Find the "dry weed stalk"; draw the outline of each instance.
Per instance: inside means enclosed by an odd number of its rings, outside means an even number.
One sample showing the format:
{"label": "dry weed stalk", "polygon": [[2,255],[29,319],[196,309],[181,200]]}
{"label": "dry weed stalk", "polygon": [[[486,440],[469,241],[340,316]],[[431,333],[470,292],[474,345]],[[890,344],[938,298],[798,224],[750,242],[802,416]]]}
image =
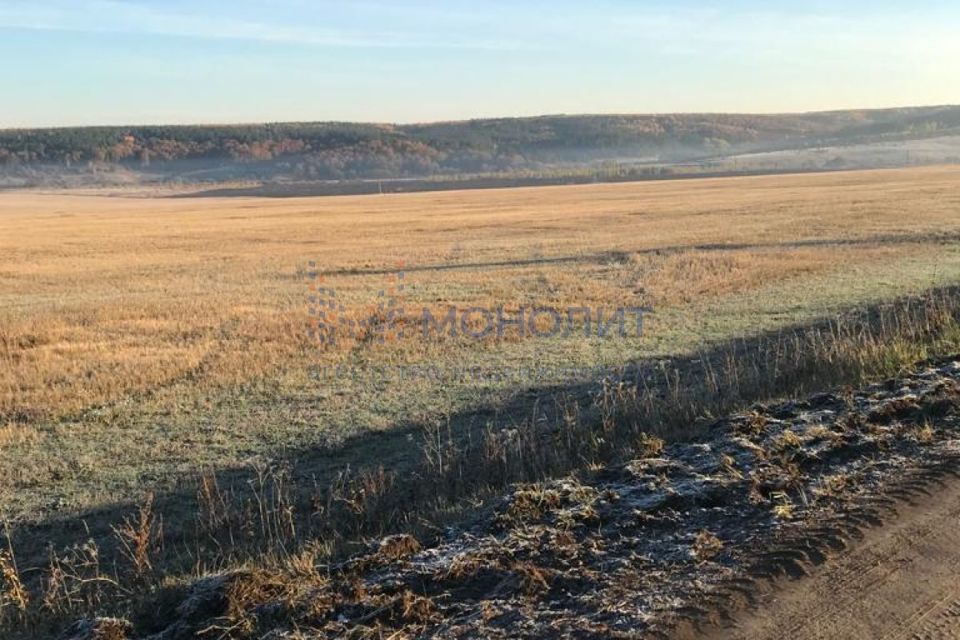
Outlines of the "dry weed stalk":
{"label": "dry weed stalk", "polygon": [[154,507],[154,492],[148,492],[135,518],[126,517],[121,525],[112,527],[114,535],[118,541],[121,553],[129,563],[133,572],[133,577],[136,582],[142,582],[147,580],[153,572],[153,565],[151,561],[151,555],[154,548],[162,539],[162,528],[155,522]]}
{"label": "dry weed stalk", "polygon": [[119,589],[119,584],[101,571],[100,552],[96,543],[92,539],[86,542],[72,547],[59,554],[51,548],[44,583],[42,605],[46,612],[66,616],[78,614],[91,614],[100,611],[105,600]]}
{"label": "dry weed stalk", "polygon": [[2,581],[0,593],[0,620],[2,620],[4,610],[8,607],[13,607],[21,617],[25,614],[30,603],[30,597],[23,583],[17,564],[8,527],[4,526],[7,543],[7,550],[0,550],[0,577]]}

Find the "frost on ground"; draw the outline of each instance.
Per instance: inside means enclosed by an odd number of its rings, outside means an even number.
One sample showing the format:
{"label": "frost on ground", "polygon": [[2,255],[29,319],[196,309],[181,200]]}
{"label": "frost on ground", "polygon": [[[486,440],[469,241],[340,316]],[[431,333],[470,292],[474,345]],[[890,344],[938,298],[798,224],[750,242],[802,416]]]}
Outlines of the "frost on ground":
{"label": "frost on ground", "polygon": [[663,446],[651,438],[645,458],[547,483],[519,486],[487,515],[462,530],[452,530],[426,549],[410,536],[391,536],[343,564],[321,567],[310,561],[290,561],[285,569],[240,571],[204,579],[157,606],[135,635],[125,621],[81,621],[65,637],[78,640],[92,637],[95,629],[110,629],[106,637],[178,640],[182,638],[471,637],[654,637],[667,634],[676,624],[704,618],[763,576],[798,575],[841,548],[861,528],[881,523],[903,492],[939,473],[955,472],[960,455],[960,361],[951,359],[884,383],[765,406],[717,421],[701,441]]}

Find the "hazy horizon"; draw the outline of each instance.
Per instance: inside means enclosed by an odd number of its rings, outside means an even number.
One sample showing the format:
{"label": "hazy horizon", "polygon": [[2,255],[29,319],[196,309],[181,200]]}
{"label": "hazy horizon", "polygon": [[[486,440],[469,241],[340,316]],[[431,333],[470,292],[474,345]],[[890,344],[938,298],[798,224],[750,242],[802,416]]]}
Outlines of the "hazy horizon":
{"label": "hazy horizon", "polygon": [[0,83],[13,89],[0,106],[0,128],[21,128],[153,124],[205,124],[330,121],[408,123],[554,114],[675,113],[787,113],[960,103],[960,42],[955,35],[960,9],[950,3],[854,2],[841,7],[820,0],[798,7],[744,0],[724,4],[700,0],[635,4],[620,0],[604,0],[585,8],[569,0],[547,3],[537,1],[473,3],[430,0],[343,3],[282,0],[267,7],[255,2],[119,0],[46,1],[0,0],[0,55],[17,62],[0,67]]}
{"label": "hazy horizon", "polygon": [[874,106],[843,106],[826,109],[769,111],[634,111],[596,111],[569,113],[540,112],[527,114],[503,114],[483,115],[455,118],[399,120],[372,120],[337,118],[333,119],[261,120],[206,120],[161,122],[155,121],[133,121],[95,122],[87,124],[47,124],[20,126],[0,126],[0,131],[85,128],[132,128],[158,126],[213,127],[250,126],[276,124],[323,124],[332,123],[393,126],[410,126],[493,120],[517,120],[562,117],[576,118],[583,117],[705,115],[782,116],[837,112],[878,111],[905,109],[927,109],[960,107],[960,102],[955,103],[919,104],[906,103],[902,104]]}
{"label": "hazy horizon", "polygon": [[492,120],[516,120],[567,117],[573,118],[629,116],[712,115],[775,116],[814,114],[818,113],[897,110],[902,109],[928,109],[960,107],[960,101],[956,104],[906,104],[875,106],[855,106],[816,110],[801,110],[770,112],[766,111],[639,111],[635,112],[617,111],[604,112],[600,111],[571,113],[536,113],[524,115],[483,115],[472,117],[423,120],[399,120],[395,121],[375,120],[357,120],[339,119],[305,120],[190,121],[176,122],[104,122],[75,125],[47,125],[0,127],[0,131],[50,129],[91,128],[132,128],[158,126],[211,127],[250,126],[277,124],[322,124],[333,123],[393,126],[410,126]]}

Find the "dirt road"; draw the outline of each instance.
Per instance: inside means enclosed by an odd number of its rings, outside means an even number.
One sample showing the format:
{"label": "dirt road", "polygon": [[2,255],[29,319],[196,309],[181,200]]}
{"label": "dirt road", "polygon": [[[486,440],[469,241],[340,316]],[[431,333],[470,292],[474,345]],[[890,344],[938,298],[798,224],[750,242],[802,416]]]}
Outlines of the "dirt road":
{"label": "dirt road", "polygon": [[759,640],[789,638],[793,640],[821,639],[886,640],[900,639],[935,640],[960,638],[960,480],[950,479],[928,487],[928,494],[901,504],[897,516],[880,527],[865,531],[862,539],[853,541],[849,549],[828,560],[804,578],[778,585],[759,596],[755,606],[735,618],[734,626],[704,636],[715,640],[740,639]]}

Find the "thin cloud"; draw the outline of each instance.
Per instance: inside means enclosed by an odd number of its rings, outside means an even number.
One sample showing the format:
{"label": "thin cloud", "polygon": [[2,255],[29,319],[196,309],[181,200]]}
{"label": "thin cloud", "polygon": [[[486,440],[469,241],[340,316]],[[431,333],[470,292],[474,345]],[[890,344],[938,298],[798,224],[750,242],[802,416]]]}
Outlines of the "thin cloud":
{"label": "thin cloud", "polygon": [[0,2],[0,28],[95,33],[137,34],[205,39],[234,40],[322,47],[361,48],[425,48],[506,51],[533,49],[530,44],[520,41],[489,40],[470,36],[456,39],[439,39],[423,33],[385,30],[354,30],[343,28],[301,27],[225,18],[221,15],[209,16],[193,13],[172,11],[112,0],[96,0],[91,2],[45,6],[16,2]]}
{"label": "thin cloud", "polygon": [[906,15],[846,16],[799,10],[788,13],[774,9],[723,10],[691,7],[639,7],[601,1],[595,11],[559,3],[547,11],[530,4],[493,2],[482,12],[461,3],[441,6],[431,2],[400,2],[393,4],[364,1],[349,4],[307,3],[278,0],[274,17],[243,18],[262,11],[262,5],[181,4],[158,6],[117,0],[55,1],[40,5],[16,0],[0,1],[0,28],[114,34],[134,34],[214,40],[230,40],[309,47],[387,49],[440,49],[490,51],[569,51],[571,47],[619,48],[626,53],[640,50],[667,55],[714,55],[747,48],[758,54],[792,55],[869,53],[883,57],[899,54],[913,57],[960,52],[960,42],[950,28]]}

